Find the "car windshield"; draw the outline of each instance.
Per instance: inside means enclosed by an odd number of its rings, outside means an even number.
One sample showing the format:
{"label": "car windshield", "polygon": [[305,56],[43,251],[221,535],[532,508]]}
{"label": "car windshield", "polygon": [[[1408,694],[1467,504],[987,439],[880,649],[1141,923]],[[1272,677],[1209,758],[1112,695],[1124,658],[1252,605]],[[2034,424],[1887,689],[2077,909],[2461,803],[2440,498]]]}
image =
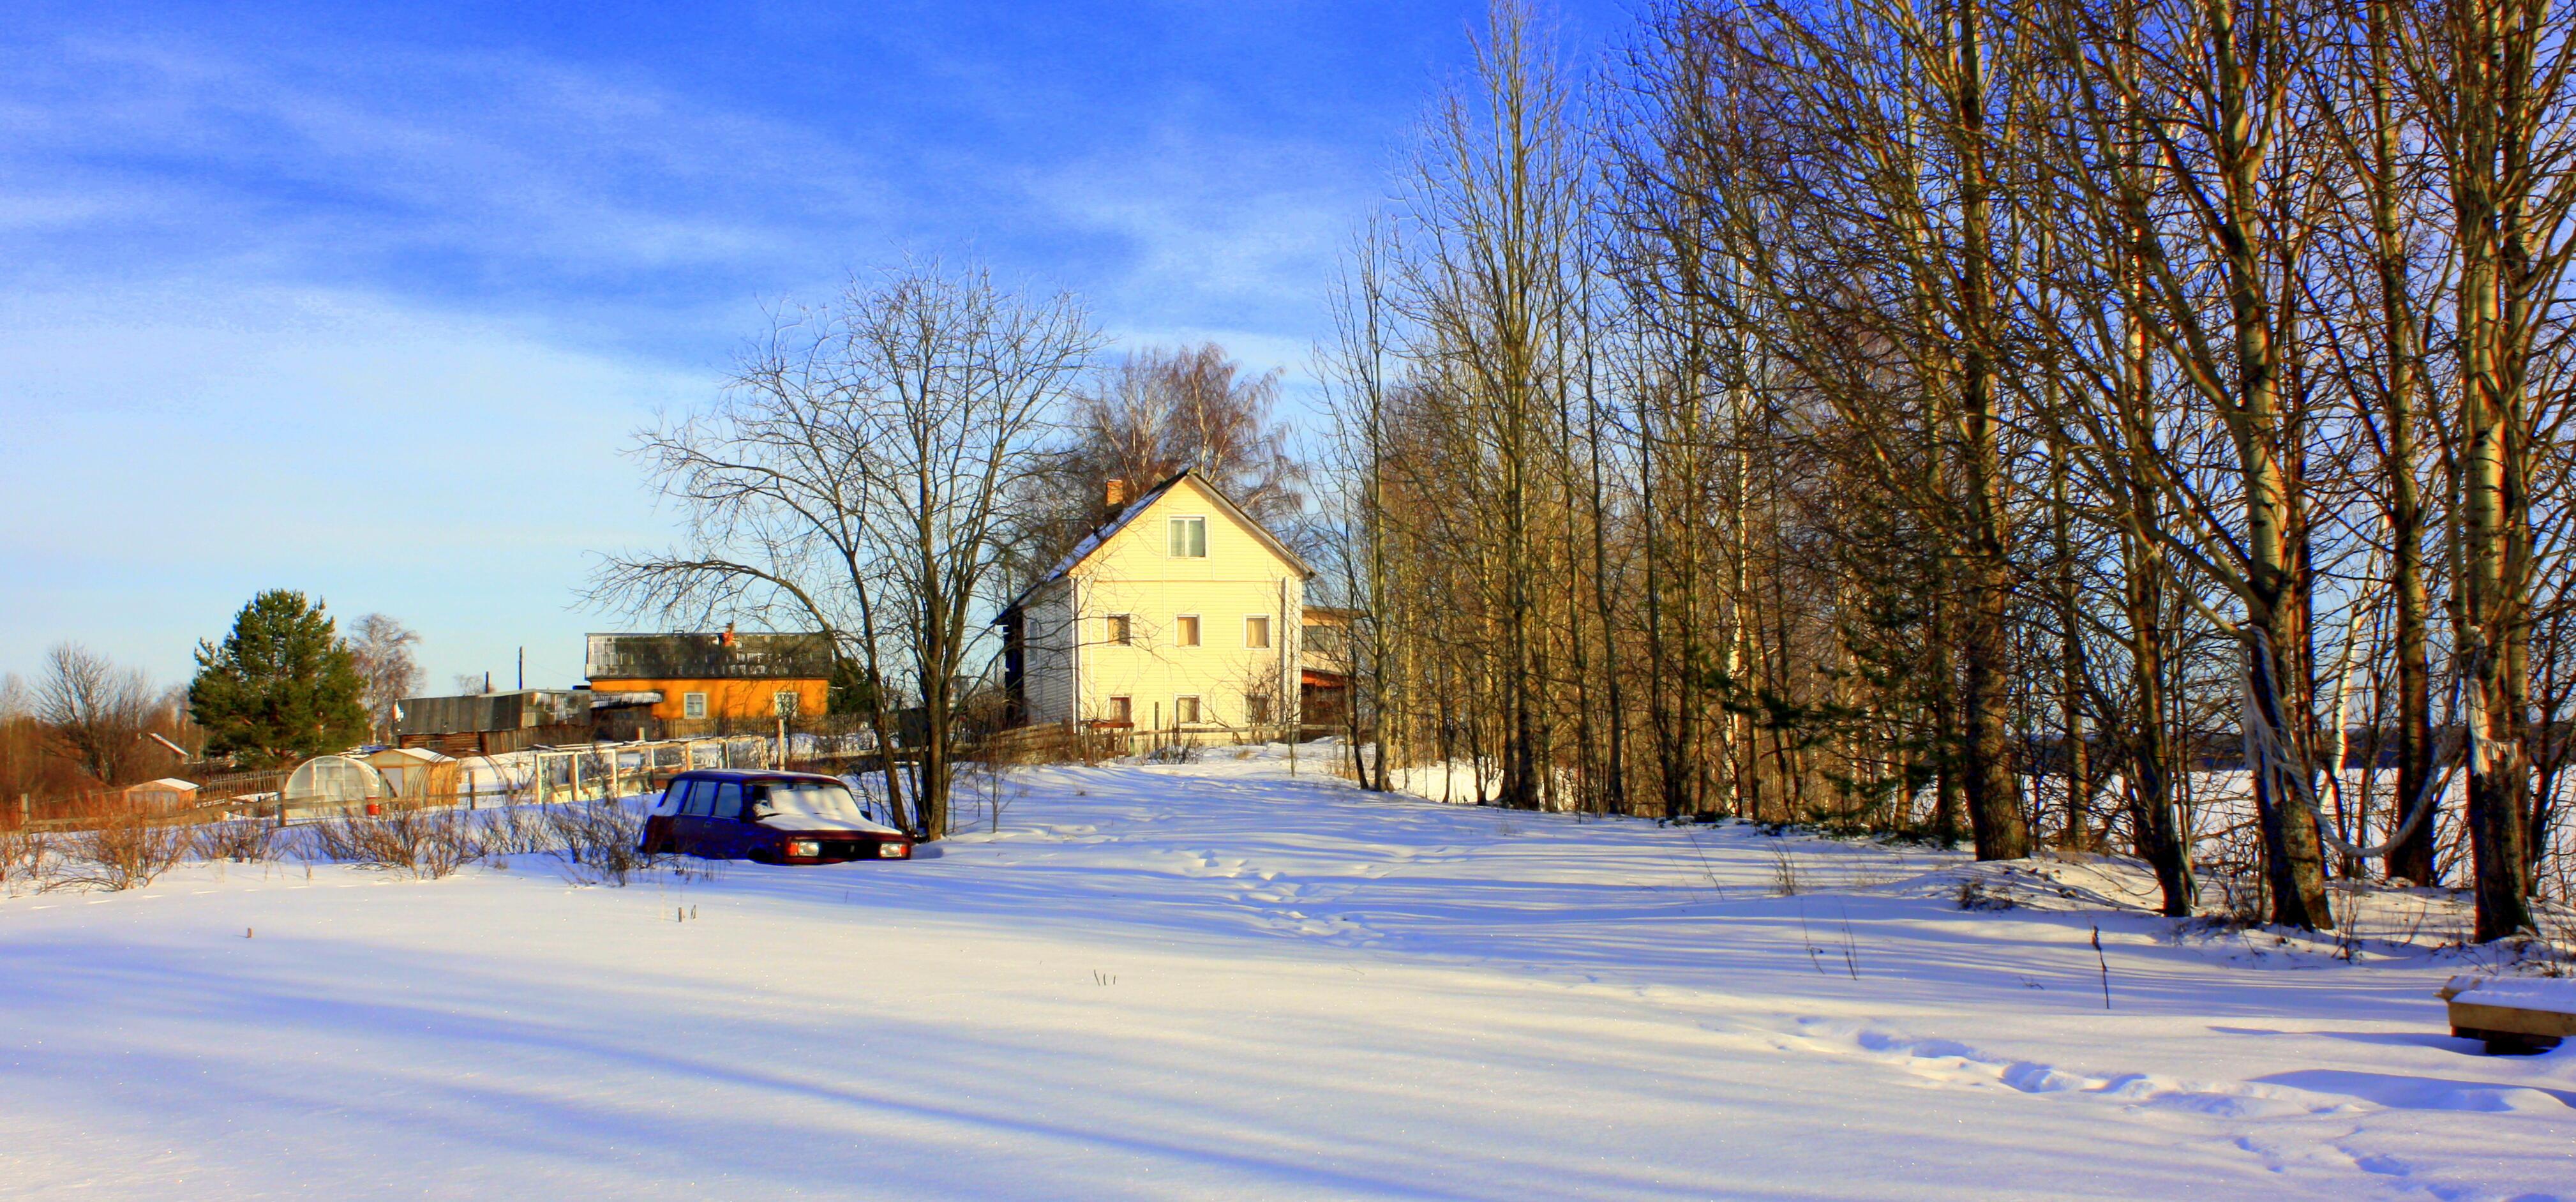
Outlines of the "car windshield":
{"label": "car windshield", "polygon": [[758,820],[770,825],[806,829],[848,828],[882,829],[845,785],[834,782],[810,781],[778,781],[761,786],[760,803],[756,811]]}

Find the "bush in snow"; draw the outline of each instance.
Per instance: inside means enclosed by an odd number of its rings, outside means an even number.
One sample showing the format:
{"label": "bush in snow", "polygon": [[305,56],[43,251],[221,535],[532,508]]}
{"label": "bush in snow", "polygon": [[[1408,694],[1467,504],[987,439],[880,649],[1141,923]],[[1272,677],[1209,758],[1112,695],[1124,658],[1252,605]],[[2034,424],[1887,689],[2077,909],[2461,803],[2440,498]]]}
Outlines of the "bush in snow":
{"label": "bush in snow", "polygon": [[624,886],[633,874],[663,862],[665,858],[641,850],[641,822],[618,801],[601,801],[549,807],[544,812],[550,838],[547,851],[558,859],[565,877],[577,883]]}
{"label": "bush in snow", "polygon": [[40,879],[51,853],[44,837],[21,827],[0,828],[0,894],[13,892],[19,884]]}
{"label": "bush in snow", "polygon": [[321,858],[350,863],[361,867],[405,872],[424,879],[442,879],[482,854],[472,822],[463,811],[395,807],[374,815],[355,815],[315,824],[311,829],[311,850]]}
{"label": "bush in snow", "polygon": [[62,850],[66,853],[42,886],[49,890],[68,888],[118,891],[145,886],[186,858],[192,843],[190,828],[174,825],[154,825],[139,815],[122,814],[110,818],[98,827],[66,836]]}
{"label": "bush in snow", "polygon": [[204,860],[227,860],[237,863],[269,862],[276,856],[278,829],[273,823],[255,818],[205,824],[196,831],[193,850]]}

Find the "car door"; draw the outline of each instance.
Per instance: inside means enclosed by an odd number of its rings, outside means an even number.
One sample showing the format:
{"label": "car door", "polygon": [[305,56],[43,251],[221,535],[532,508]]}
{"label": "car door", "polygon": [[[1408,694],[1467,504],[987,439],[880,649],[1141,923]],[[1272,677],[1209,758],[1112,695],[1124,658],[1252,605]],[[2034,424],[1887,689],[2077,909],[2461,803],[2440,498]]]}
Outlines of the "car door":
{"label": "car door", "polygon": [[685,776],[673,780],[666,786],[664,803],[646,818],[641,843],[646,852],[676,851],[680,848],[674,827],[679,813],[685,808],[686,799],[695,781]]}
{"label": "car door", "polygon": [[703,854],[728,858],[741,858],[750,853],[749,824],[744,821],[744,785],[737,781],[724,781],[719,784],[713,795],[711,811],[704,820],[709,850]]}
{"label": "car door", "polygon": [[678,813],[674,816],[672,828],[675,848],[682,853],[701,856],[721,856],[725,854],[715,836],[711,815],[719,790],[730,783],[700,779],[695,781]]}

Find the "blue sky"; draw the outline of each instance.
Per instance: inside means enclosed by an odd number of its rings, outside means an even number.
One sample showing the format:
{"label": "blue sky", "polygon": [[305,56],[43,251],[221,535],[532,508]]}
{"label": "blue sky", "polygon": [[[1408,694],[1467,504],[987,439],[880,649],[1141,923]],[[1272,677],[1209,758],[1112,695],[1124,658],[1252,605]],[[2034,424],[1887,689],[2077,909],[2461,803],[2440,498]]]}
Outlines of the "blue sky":
{"label": "blue sky", "polygon": [[[346,618],[382,610],[421,630],[432,688],[484,669],[506,682],[524,644],[532,686],[578,680],[582,632],[614,624],[571,607],[590,551],[661,541],[669,524],[622,450],[652,413],[702,403],[769,301],[820,295],[850,270],[911,252],[983,258],[1007,277],[1078,292],[1121,347],[1213,338],[1255,367],[1300,370],[1326,319],[1322,288],[1344,235],[1384,194],[1408,125],[1466,62],[1479,3],[925,4],[60,5],[16,0],[0,45],[0,512],[0,671],[32,676],[47,645],[73,639],[175,684],[190,672],[190,650],[261,587],[300,587]],[[1618,31],[1619,11],[1603,3],[1558,12],[1563,38],[1579,51]]]}

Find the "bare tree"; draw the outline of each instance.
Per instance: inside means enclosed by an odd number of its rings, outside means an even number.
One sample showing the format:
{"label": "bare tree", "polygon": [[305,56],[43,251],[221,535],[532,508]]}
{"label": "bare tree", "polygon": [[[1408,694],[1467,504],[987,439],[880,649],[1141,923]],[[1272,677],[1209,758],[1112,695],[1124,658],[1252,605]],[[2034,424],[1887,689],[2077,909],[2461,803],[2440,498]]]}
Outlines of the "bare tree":
{"label": "bare tree", "polygon": [[48,652],[44,674],[36,688],[35,716],[47,726],[57,754],[76,762],[82,771],[102,786],[126,783],[132,768],[144,759],[142,741],[162,706],[141,670],[119,668],[108,659],[74,643],[58,644]]}
{"label": "bare tree", "polygon": [[1276,370],[1251,378],[1220,346],[1208,343],[1180,349],[1145,348],[1125,356],[1075,394],[1061,444],[1042,457],[1014,497],[1023,527],[1022,573],[1042,573],[1108,515],[1104,501],[1111,481],[1122,483],[1128,501],[1170,476],[1195,467],[1256,520],[1282,528],[1303,511],[1308,470],[1292,451],[1289,427],[1272,419],[1282,373]]}
{"label": "bare tree", "polygon": [[349,645],[364,687],[362,695],[379,738],[390,738],[395,728],[395,708],[399,701],[417,691],[426,676],[414,659],[413,650],[420,642],[419,635],[388,615],[372,612],[353,623]]}
{"label": "bare tree", "polygon": [[[713,409],[643,432],[639,452],[685,515],[684,541],[666,553],[605,556],[594,578],[591,599],[641,612],[708,622],[717,616],[789,623],[826,633],[858,677],[895,813],[903,815],[908,777],[911,825],[925,839],[944,835],[959,710],[981,635],[969,616],[1001,590],[1010,505],[1069,389],[1099,341],[1072,297],[1033,298],[1004,291],[979,267],[951,273],[934,263],[909,265],[854,279],[833,304],[786,310],[744,361],[726,395]],[[897,764],[896,735],[907,702],[922,710],[926,735],[909,764]]]}

